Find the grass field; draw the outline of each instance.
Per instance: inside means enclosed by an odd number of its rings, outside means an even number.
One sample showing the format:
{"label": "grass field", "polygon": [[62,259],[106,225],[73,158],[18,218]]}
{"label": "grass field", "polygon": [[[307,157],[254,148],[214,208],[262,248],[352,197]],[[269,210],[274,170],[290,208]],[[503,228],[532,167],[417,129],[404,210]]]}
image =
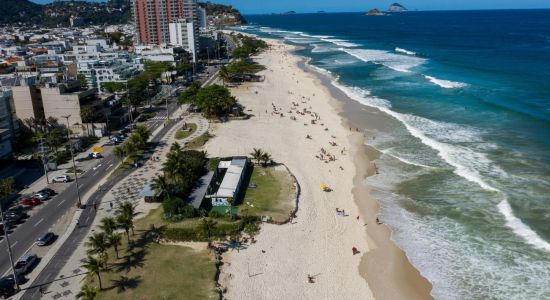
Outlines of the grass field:
{"label": "grass field", "polygon": [[267,167],[255,166],[250,181],[250,185],[255,184],[257,188],[248,188],[245,195],[242,205],[240,207],[241,213],[245,208],[250,215],[261,216],[268,216],[272,217],[274,221],[283,221],[287,219],[294,206],[295,190],[292,177],[284,167]]}
{"label": "grass field", "polygon": [[[101,276],[104,289],[96,299],[115,299],[119,300],[142,299],[217,299],[218,295],[215,286],[215,275],[216,271],[214,254],[206,250],[200,251],[180,246],[158,244],[154,240],[154,230],[150,230],[150,224],[155,224],[156,229],[165,223],[161,218],[162,208],[153,211],[146,217],[136,221],[136,229],[129,247],[125,235],[122,241],[123,245],[119,247],[120,259],[116,259],[116,254],[113,249],[109,249],[109,272],[102,272]],[[97,286],[97,277],[90,277],[91,284]],[[196,220],[191,220],[184,226],[193,226]]]}
{"label": "grass field", "polygon": [[181,129],[176,132],[175,137],[178,140],[180,140],[188,137],[192,135],[197,129],[197,124],[191,123],[187,123],[187,127],[191,129],[190,131],[181,130]]}
{"label": "grass field", "polygon": [[209,133],[206,133],[194,139],[188,143],[186,144],[186,148],[196,150],[196,149],[200,149],[210,138],[211,137]]}

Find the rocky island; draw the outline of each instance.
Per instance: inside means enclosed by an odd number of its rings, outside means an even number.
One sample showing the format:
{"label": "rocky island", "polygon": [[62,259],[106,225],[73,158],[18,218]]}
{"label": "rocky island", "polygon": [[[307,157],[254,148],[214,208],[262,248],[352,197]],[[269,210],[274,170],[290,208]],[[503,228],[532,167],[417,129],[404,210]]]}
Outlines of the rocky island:
{"label": "rocky island", "polygon": [[394,3],[389,7],[388,12],[398,13],[399,12],[406,12],[408,11],[405,7],[398,3]]}
{"label": "rocky island", "polygon": [[386,15],[386,14],[379,10],[375,8],[375,9],[370,10],[367,14],[367,16],[382,16]]}

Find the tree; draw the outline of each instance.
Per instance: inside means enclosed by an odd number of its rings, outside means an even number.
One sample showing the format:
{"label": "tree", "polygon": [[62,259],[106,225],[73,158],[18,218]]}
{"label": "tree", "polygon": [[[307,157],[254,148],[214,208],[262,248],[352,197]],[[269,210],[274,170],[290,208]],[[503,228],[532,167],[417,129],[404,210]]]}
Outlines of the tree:
{"label": "tree", "polygon": [[178,102],[181,104],[188,103],[195,104],[196,102],[196,98],[197,94],[201,88],[201,83],[197,81],[194,81],[189,87],[182,92],[178,98]]}
{"label": "tree", "polygon": [[256,164],[259,164],[262,159],[264,153],[262,149],[260,148],[253,148],[253,152],[250,153],[251,157],[256,161]]}
{"label": "tree", "polygon": [[96,275],[98,279],[99,283],[99,289],[102,290],[101,272],[106,271],[107,271],[107,266],[106,259],[102,257],[97,258],[90,255],[88,255],[86,259],[83,262],[83,263],[82,267],[86,269],[89,273],[90,276]]}
{"label": "tree", "polygon": [[254,240],[254,236],[260,231],[260,228],[257,223],[253,221],[246,224],[244,228],[244,232],[250,236],[252,240]]}
{"label": "tree", "polygon": [[135,128],[134,133],[135,134],[139,135],[142,139],[143,141],[147,141],[149,138],[151,134],[149,130],[146,126],[142,125],[139,125]]}
{"label": "tree", "polygon": [[87,90],[88,88],[88,82],[84,74],[78,74],[77,77],[77,79],[80,83],[80,89],[83,90]]}
{"label": "tree", "polygon": [[0,205],[2,205],[4,200],[8,197],[15,192],[14,186],[15,182],[15,181],[14,177],[8,177],[0,180]]}
{"label": "tree", "polygon": [[129,139],[127,143],[127,144],[131,144],[135,146],[136,150],[138,149],[142,149],[145,145],[146,142],[141,135],[137,134],[132,134]]}
{"label": "tree", "polygon": [[163,175],[158,175],[152,179],[152,189],[154,190],[156,199],[157,198],[162,198],[167,197],[165,198],[170,198],[170,186],[166,179],[167,178]]}
{"label": "tree", "polygon": [[203,218],[201,221],[200,225],[200,229],[202,233],[207,239],[209,243],[211,242],[212,234],[217,225],[217,222],[209,218]]}
{"label": "tree", "polygon": [[118,146],[113,149],[113,153],[118,159],[123,160],[124,156],[125,158],[127,153],[125,147],[121,146]]}
{"label": "tree", "polygon": [[101,224],[99,227],[108,235],[112,235],[116,229],[117,227],[116,220],[112,217],[105,217],[101,219]]}
{"label": "tree", "polygon": [[117,225],[118,227],[124,230],[127,236],[127,240],[129,244],[130,242],[130,237],[129,233],[131,228],[133,227],[133,223],[132,219],[128,216],[120,214],[116,216]]}
{"label": "tree", "polygon": [[225,83],[228,81],[230,81],[230,75],[228,70],[226,66],[222,66],[219,70],[218,76],[222,81],[222,85],[225,86]]}
{"label": "tree", "polygon": [[272,159],[271,155],[269,153],[265,152],[264,152],[261,157],[261,160],[263,163],[264,168],[268,163],[271,163]]}
{"label": "tree", "polygon": [[89,127],[89,123],[92,122],[93,122],[94,119],[96,114],[95,110],[91,107],[84,107],[83,109],[82,107],[80,114],[81,114],[82,122],[86,123],[86,126],[88,135],[90,135]]}
{"label": "tree", "polygon": [[96,254],[100,257],[104,257],[107,258],[107,248],[108,250],[107,235],[103,232],[98,232],[100,233],[95,233],[91,236],[89,237],[87,242],[84,244],[91,249],[88,250],[88,254]]}
{"label": "tree", "polygon": [[82,286],[81,290],[76,296],[77,299],[88,300],[92,300],[96,299],[97,295],[99,294],[99,290],[95,287],[86,284]]}
{"label": "tree", "polygon": [[113,247],[116,253],[117,260],[119,257],[118,247],[122,245],[121,239],[122,241],[122,235],[119,233],[112,233],[107,236],[107,241],[109,246]]}
{"label": "tree", "polygon": [[222,86],[218,85],[210,85],[212,86],[205,87],[199,90],[196,96],[196,104],[199,109],[207,116],[218,116],[218,117],[229,114],[234,106],[237,104],[236,98],[231,95],[230,91],[226,88]]}

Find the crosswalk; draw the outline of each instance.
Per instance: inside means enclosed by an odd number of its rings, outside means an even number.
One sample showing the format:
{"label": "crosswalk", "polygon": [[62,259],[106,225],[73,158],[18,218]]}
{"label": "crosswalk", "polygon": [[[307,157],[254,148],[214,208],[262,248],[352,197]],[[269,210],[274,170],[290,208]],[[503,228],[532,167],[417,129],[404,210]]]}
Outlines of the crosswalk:
{"label": "crosswalk", "polygon": [[167,119],[166,115],[158,115],[156,116],[149,119],[150,120],[165,120]]}

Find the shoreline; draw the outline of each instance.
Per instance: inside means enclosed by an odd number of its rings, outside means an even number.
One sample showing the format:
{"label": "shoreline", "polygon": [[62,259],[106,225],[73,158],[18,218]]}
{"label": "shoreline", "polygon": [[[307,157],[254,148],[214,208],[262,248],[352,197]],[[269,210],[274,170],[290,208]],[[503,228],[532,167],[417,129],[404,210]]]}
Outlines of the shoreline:
{"label": "shoreline", "polygon": [[[363,183],[367,177],[375,175],[375,167],[372,162],[381,155],[377,150],[365,144],[367,135],[350,134],[348,137],[352,145],[351,152],[356,168],[356,173],[353,180],[353,191],[355,203],[359,208],[359,212],[367,224],[366,228],[369,250],[362,258],[359,268],[359,273],[368,283],[375,298],[380,299],[434,299],[431,295],[432,285],[412,264],[403,250],[397,246],[391,238],[392,232],[391,228],[384,224],[376,225],[375,220],[379,213],[380,207],[378,200],[370,195],[370,189]],[[370,129],[368,124],[360,121],[361,114],[356,113],[365,109],[372,110],[376,109],[365,106],[350,98],[337,88],[331,84],[332,79],[329,75],[323,74],[310,65],[307,58],[293,53],[291,54],[303,58],[297,67],[315,75],[319,80],[321,85],[329,90],[333,98],[329,102],[342,118],[343,125],[352,128],[359,128],[359,132],[363,133]]]}
{"label": "shoreline", "polygon": [[[324,78],[306,66],[305,58],[294,53],[297,47],[272,39],[263,39],[272,46],[253,59],[267,68],[259,74],[265,75],[265,81],[241,84],[230,91],[253,117],[245,121],[234,121],[215,125],[215,136],[205,146],[205,150],[212,155],[219,156],[243,155],[255,148],[262,148],[271,154],[275,160],[284,163],[294,174],[303,189],[296,219],[291,223],[284,225],[263,224],[256,242],[239,253],[231,252],[223,255],[227,264],[222,267],[220,281],[227,291],[226,297],[238,299],[294,298],[315,299],[349,298],[354,299],[430,299],[429,291],[416,289],[417,285],[431,287],[410,264],[403,252],[385,251],[401,255],[386,257],[376,256],[378,269],[369,268],[367,275],[363,266],[366,257],[373,257],[373,251],[392,244],[388,229],[385,244],[365,230],[363,224],[375,222],[369,219],[379,211],[372,209],[373,214],[365,214],[357,198],[367,198],[367,203],[378,205],[362,187],[369,157],[365,151],[363,125],[360,132],[349,131],[347,124],[355,124],[344,114],[351,105],[360,105],[323,82]],[[321,183],[333,188],[333,192],[327,193],[318,189]],[[334,209],[345,209],[345,217],[335,215]],[[326,151],[335,157],[330,161],[322,156]],[[360,255],[352,255],[350,248],[360,249]],[[312,274],[316,280],[313,284],[306,280]],[[371,278],[374,273],[382,282]],[[389,273],[386,269],[388,265],[392,267]],[[366,159],[358,162],[358,156]]]}

